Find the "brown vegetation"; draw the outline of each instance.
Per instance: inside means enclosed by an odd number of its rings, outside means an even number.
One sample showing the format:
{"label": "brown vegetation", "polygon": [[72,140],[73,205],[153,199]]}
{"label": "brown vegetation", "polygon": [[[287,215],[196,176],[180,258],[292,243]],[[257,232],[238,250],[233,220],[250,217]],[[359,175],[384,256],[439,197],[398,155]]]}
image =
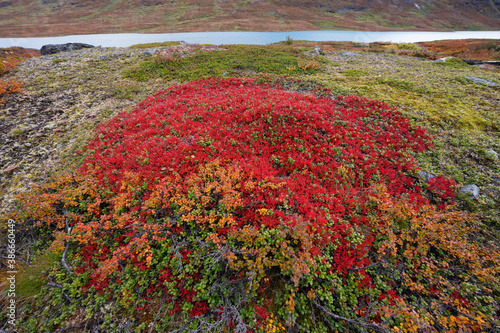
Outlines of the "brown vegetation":
{"label": "brown vegetation", "polygon": [[218,1],[199,0],[168,1],[164,0],[146,1],[135,0],[101,1],[87,0],[55,2],[51,1],[22,0],[14,2],[7,1],[0,11],[0,25],[1,37],[52,36],[71,34],[109,33],[128,32],[146,32],[153,33],[168,32],[219,31],[278,31],[327,29],[338,30],[376,30],[380,31],[395,30],[485,30],[498,29],[500,18],[500,11],[493,2],[477,1],[472,4],[465,4],[455,0],[449,0],[425,4],[403,1],[393,1],[389,4],[385,1],[376,2],[363,0],[351,1],[342,0],[334,2],[325,0],[301,1],[254,0]]}
{"label": "brown vegetation", "polygon": [[0,49],[0,105],[4,102],[2,98],[5,95],[11,93],[16,93],[21,91],[23,84],[15,79],[11,79],[6,77],[8,73],[15,69],[18,64],[24,59],[39,55],[39,51],[30,49],[25,49],[17,47],[12,47],[14,48]]}
{"label": "brown vegetation", "polygon": [[444,41],[424,42],[418,44],[429,50],[442,54],[470,60],[487,60],[496,61],[500,60],[500,40],[442,40]]}

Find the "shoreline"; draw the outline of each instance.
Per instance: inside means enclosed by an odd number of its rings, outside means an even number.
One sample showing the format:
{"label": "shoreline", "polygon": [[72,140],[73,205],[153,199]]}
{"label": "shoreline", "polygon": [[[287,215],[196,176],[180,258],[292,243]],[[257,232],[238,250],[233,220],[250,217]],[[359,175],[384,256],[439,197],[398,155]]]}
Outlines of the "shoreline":
{"label": "shoreline", "polygon": [[487,40],[500,36],[500,31],[378,31],[319,30],[318,30],[310,31],[274,31],[270,32],[256,31],[249,32],[245,31],[197,32],[163,33],[123,33],[101,34],[82,34],[42,37],[0,37],[0,47],[9,47],[40,48],[46,44],[61,44],[71,42],[77,42],[108,47],[128,47],[135,44],[144,43],[176,41],[183,41],[189,43],[224,45],[238,44],[245,45],[266,45],[284,41],[288,38],[297,41],[324,42],[350,42],[367,43],[382,42],[403,43],[430,42],[434,41],[476,39]]}

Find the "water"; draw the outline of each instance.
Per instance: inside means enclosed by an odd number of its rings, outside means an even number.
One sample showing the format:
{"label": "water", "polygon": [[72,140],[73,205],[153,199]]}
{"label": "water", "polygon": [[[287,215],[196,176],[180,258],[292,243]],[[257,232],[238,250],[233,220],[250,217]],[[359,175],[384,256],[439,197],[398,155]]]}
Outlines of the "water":
{"label": "water", "polygon": [[185,33],[145,34],[132,33],[114,34],[75,35],[55,37],[25,38],[0,38],[0,47],[18,46],[38,49],[47,44],[60,44],[74,42],[87,43],[95,46],[110,47],[127,47],[134,44],[171,41],[184,41],[190,43],[213,44],[219,45],[224,44],[256,44],[263,45],[283,41],[288,37],[294,40],[325,41],[347,41],[368,43],[375,42],[391,42],[395,43],[408,42],[419,42],[450,39],[500,39],[500,31],[469,31],[447,32],[410,32],[342,31],[292,31],[290,32],[207,32]]}

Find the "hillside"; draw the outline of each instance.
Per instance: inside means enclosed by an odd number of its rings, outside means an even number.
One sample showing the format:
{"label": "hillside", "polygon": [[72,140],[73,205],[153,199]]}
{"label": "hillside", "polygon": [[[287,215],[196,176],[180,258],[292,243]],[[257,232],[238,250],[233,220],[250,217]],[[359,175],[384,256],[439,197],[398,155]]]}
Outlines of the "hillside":
{"label": "hillside", "polygon": [[[130,48],[94,48],[45,56],[15,48],[1,50],[0,121],[1,243],[15,235],[15,264],[4,259],[0,266],[0,327],[8,332],[142,332],[489,332],[500,327],[500,219],[500,75],[497,67],[489,65],[472,66],[457,58],[435,61],[440,56],[431,49],[482,59],[498,59],[499,41],[472,41],[468,43],[393,44],[313,43],[288,41],[266,46],[235,45],[231,46],[195,45],[177,42],[137,45]],[[12,299],[16,306],[17,320],[10,320]],[[478,186],[479,194],[464,190]],[[5,247],[0,255],[9,258]],[[15,284],[10,280],[15,267]]]}
{"label": "hillside", "polygon": [[1,0],[0,5],[0,37],[17,37],[54,36],[70,34],[114,33],[123,32],[146,32],[151,33],[170,32],[219,31],[277,31],[329,29],[334,30],[430,30],[434,31],[471,30],[498,30],[500,26],[500,0],[447,0],[443,1],[427,0],[362,0],[348,1],[308,0],[304,1],[256,0],[217,1],[209,0],[108,0],[102,1],[90,0],[62,1],[50,0]]}

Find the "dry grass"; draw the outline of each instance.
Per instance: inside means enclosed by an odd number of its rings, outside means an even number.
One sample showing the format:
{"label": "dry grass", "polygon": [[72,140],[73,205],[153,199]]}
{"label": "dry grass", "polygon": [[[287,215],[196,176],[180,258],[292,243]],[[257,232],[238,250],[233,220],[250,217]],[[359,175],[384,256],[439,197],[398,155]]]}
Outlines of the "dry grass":
{"label": "dry grass", "polygon": [[451,56],[472,60],[500,60],[500,40],[445,40],[441,41],[427,42],[417,43],[420,45],[431,51],[441,54]]}
{"label": "dry grass", "polygon": [[333,2],[326,0],[304,1],[293,0],[285,2],[276,0],[247,1],[243,0],[228,1],[198,0],[161,1],[130,0],[65,2],[45,4],[37,0],[14,1],[10,6],[0,9],[0,29],[2,37],[43,36],[53,36],[71,34],[113,33],[126,32],[148,32],[152,33],[167,32],[226,31],[280,31],[325,29],[330,30],[361,30],[365,31],[412,30],[442,31],[459,30],[485,30],[498,28],[500,16],[489,2],[477,4],[463,5],[457,0],[440,1],[418,9],[413,2],[404,3],[398,6],[364,0],[352,1],[342,0]]}

